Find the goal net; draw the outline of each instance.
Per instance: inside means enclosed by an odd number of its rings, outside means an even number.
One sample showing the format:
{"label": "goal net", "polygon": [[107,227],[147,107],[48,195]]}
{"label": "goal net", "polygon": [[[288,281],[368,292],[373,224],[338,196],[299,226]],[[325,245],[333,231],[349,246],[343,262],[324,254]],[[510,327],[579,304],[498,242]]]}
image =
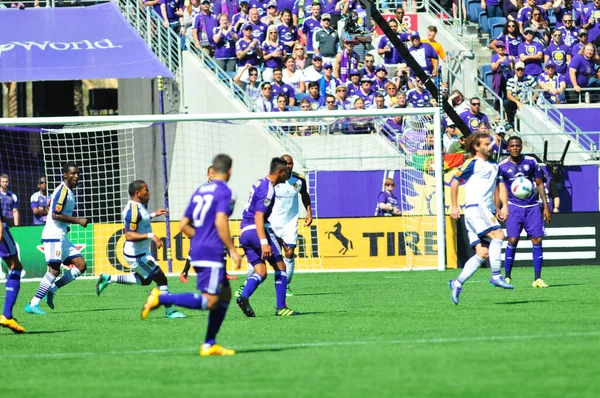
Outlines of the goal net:
{"label": "goal net", "polygon": [[[300,199],[298,247],[296,251],[296,270],[316,271],[445,268],[444,236],[443,183],[436,170],[442,166],[439,110],[432,108],[404,110],[390,109],[361,111],[360,117],[346,111],[324,112],[302,112],[204,115],[165,115],[32,119],[0,119],[3,141],[1,173],[11,174],[11,188],[19,193],[20,226],[10,229],[19,246],[20,256],[29,277],[41,277],[45,271],[43,248],[39,242],[43,226],[36,226],[29,197],[38,190],[37,181],[43,175],[48,181],[48,198],[62,180],[62,165],[67,162],[78,163],[82,175],[75,191],[77,200],[76,217],[86,217],[90,223],[87,228],[72,226],[68,237],[81,251],[88,265],[88,274],[130,272],[122,255],[124,236],[121,213],[128,200],[127,185],[136,178],[146,181],[151,192],[149,212],[165,207],[167,193],[171,223],[167,226],[163,217],[153,219],[153,232],[163,240],[165,246],[159,251],[153,243],[150,249],[164,270],[179,273],[184,265],[191,241],[180,232],[178,223],[194,190],[206,180],[206,172],[216,154],[228,153],[234,161],[230,185],[238,197],[231,223],[235,244],[239,244],[240,222],[244,202],[254,181],[267,175],[270,158],[289,153],[294,160],[294,171],[305,178],[313,216],[312,225],[305,225],[306,213]],[[381,196],[390,186],[387,179],[393,181],[389,196],[396,197],[397,212],[380,205]],[[172,239],[166,240],[168,227]],[[228,271],[234,271],[228,261]]]}

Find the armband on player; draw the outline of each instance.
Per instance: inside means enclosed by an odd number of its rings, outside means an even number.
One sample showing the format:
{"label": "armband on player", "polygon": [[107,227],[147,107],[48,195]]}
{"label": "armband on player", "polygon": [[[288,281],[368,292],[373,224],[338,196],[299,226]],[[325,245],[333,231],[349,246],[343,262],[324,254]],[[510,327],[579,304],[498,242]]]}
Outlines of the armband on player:
{"label": "armband on player", "polygon": [[260,244],[263,245],[268,245],[269,243],[267,239],[260,239]]}
{"label": "armband on player", "polygon": [[154,235],[153,233],[147,233],[147,239],[151,239],[155,236]]}
{"label": "armband on player", "polygon": [[152,219],[156,217],[157,216],[156,212],[152,212],[151,214],[150,212],[150,218]]}

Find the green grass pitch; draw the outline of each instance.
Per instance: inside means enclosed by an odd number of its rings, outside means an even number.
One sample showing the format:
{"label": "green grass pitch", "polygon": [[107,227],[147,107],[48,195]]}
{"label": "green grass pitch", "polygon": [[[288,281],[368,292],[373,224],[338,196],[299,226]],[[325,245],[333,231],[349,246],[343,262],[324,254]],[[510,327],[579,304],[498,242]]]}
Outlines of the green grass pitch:
{"label": "green grass pitch", "polygon": [[[163,309],[155,310],[145,322],[138,317],[149,288],[111,284],[99,298],[95,293],[95,280],[79,280],[59,291],[54,312],[41,303],[48,316],[27,315],[23,309],[37,287],[37,283],[23,283],[14,314],[29,333],[15,336],[8,329],[0,329],[1,397],[204,397],[600,397],[600,326],[598,284],[600,267],[545,268],[544,280],[552,286],[548,289],[531,289],[532,269],[517,268],[513,273],[514,292],[489,287],[490,269],[481,269],[465,286],[458,307],[451,303],[447,283],[458,271],[296,274],[293,285],[296,296],[287,300],[290,307],[306,314],[284,319],[273,316],[275,303],[272,274],[251,300],[258,318],[246,318],[233,302],[218,339],[221,344],[239,351],[234,357],[200,357],[198,353],[206,328],[207,313],[183,309],[188,319],[163,319]],[[193,291],[195,278],[186,285],[172,277],[171,291]],[[0,289],[3,304],[4,285]]]}

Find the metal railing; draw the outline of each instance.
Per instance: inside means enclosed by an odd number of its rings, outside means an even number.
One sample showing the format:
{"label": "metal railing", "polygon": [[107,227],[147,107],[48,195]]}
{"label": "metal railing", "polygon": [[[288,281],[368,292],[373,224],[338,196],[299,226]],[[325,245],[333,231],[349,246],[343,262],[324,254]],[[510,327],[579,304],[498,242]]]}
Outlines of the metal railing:
{"label": "metal railing", "polygon": [[406,1],[398,0],[376,0],[375,2],[378,10],[383,13],[388,10],[392,12],[398,7],[402,7],[407,13],[416,13],[418,9],[422,9],[427,1],[423,0],[404,0]]}
{"label": "metal railing", "polygon": [[[452,89],[457,89],[463,93],[465,92],[465,71],[464,64],[462,61],[462,59],[457,56],[454,51],[450,51],[446,53],[445,69],[447,76],[446,82],[448,83],[448,86],[454,88]],[[442,63],[444,61],[439,61]]]}
{"label": "metal railing", "polygon": [[[550,122],[557,126],[559,130],[559,134],[567,134],[582,150],[586,154],[592,159],[596,159],[598,155],[596,143],[588,136],[590,134],[584,132],[580,129],[572,122],[553,104],[533,89],[526,89],[524,93],[524,98],[529,101],[532,107],[543,113]],[[532,100],[536,97],[536,102]]]}
{"label": "metal railing", "polygon": [[[502,121],[506,120],[505,119],[505,115],[504,104],[503,100],[492,88],[488,86],[478,77],[476,77],[476,82],[483,90],[483,96],[476,95],[480,100],[485,102],[492,113]],[[500,110],[498,111],[494,106],[494,102],[498,101]],[[513,126],[516,132],[518,132],[517,126]]]}
{"label": "metal railing", "polygon": [[468,39],[468,43],[462,43],[467,47],[468,51],[473,51],[473,39],[462,22],[459,14],[459,18],[455,18],[446,10],[433,0],[428,0],[425,5],[428,14],[433,18],[439,21],[441,27],[454,37],[459,38]]}

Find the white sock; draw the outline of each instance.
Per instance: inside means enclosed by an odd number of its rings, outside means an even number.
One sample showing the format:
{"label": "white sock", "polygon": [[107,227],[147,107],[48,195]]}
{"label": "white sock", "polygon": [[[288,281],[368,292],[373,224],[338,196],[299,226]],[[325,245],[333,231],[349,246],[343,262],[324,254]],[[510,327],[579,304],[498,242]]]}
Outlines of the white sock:
{"label": "white sock", "polygon": [[460,283],[460,287],[472,276],[485,261],[485,260],[476,254],[466,262],[462,271],[456,280]]}
{"label": "white sock", "polygon": [[286,266],[287,279],[288,287],[291,283],[294,272],[295,262],[295,256],[290,259],[289,259],[285,257],[283,258],[285,266]]}
{"label": "white sock", "polygon": [[490,242],[489,248],[489,261],[491,270],[493,275],[500,275],[501,265],[501,254],[502,240],[495,239]]}

